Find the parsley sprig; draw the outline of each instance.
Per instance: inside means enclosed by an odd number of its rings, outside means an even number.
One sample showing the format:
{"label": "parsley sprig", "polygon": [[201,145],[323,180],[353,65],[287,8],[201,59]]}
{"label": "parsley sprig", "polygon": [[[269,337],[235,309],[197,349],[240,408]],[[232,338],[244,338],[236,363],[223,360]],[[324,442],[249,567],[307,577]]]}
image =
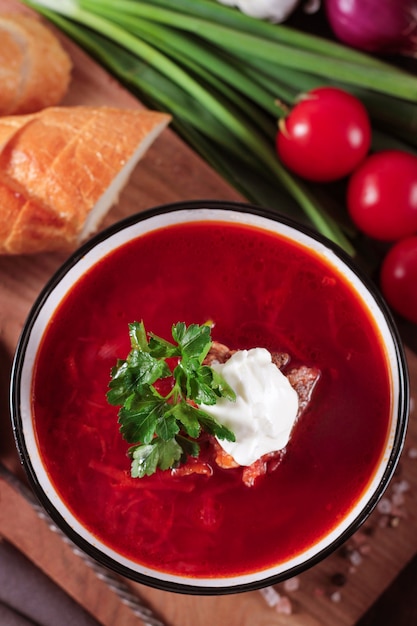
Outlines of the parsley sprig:
{"label": "parsley sprig", "polygon": [[[141,477],[152,474],[159,468],[163,470],[176,467],[190,456],[197,457],[200,449],[197,440],[202,431],[230,441],[235,441],[234,434],[197,405],[214,405],[221,396],[235,401],[235,393],[219,373],[203,363],[212,343],[209,325],[192,324],[187,327],[182,321],[172,326],[173,343],[146,331],[143,321],[129,324],[131,349],[125,360],[119,359],[112,369],[107,400],[111,405],[120,406],[118,420],[123,438],[132,445],[128,449],[132,460],[131,477]],[[164,396],[157,381],[172,376],[173,383],[171,389]],[[173,370],[169,366],[167,359],[177,359],[177,364]]]}

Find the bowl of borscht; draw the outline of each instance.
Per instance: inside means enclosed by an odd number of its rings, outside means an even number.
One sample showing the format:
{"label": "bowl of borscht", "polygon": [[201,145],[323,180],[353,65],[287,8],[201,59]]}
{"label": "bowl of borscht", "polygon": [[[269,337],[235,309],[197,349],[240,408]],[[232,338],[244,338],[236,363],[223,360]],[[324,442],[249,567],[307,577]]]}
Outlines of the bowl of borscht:
{"label": "bowl of borscht", "polygon": [[340,547],[365,521],[381,497],[396,468],[405,437],[409,397],[407,369],[401,342],[389,311],[375,286],[342,250],[324,238],[278,213],[246,204],[212,201],[198,201],[165,205],[136,214],[99,233],[74,253],[48,282],[30,312],[16,350],[11,382],[11,412],[17,446],[32,488],[55,524],[85,553],[124,577],[165,590],[204,595],[242,592],[278,583],[311,567]]}

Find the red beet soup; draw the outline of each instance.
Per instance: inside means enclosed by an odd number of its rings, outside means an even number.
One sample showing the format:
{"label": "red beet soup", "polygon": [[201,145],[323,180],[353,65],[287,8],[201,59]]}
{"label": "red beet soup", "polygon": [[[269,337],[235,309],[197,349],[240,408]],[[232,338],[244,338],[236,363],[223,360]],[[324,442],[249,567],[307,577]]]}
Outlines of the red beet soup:
{"label": "red beet soup", "polygon": [[[209,221],[170,226],[141,236],[104,257],[75,284],[49,323],[36,360],[32,391],[34,420],[42,459],[55,487],[73,513],[97,538],[121,554],[148,567],[177,575],[195,577],[234,576],[256,571],[292,558],[324,537],[351,510],[368,485],[380,461],[390,428],[391,390],[386,356],[377,327],[347,281],[317,255],[282,237],[251,226]],[[172,325],[180,320],[188,324],[214,320],[212,338],[236,349],[259,347],[290,354],[292,364],[318,367],[322,373],[309,407],[295,426],[284,457],[278,468],[262,477],[250,488],[242,484],[240,469],[224,470],[214,466],[213,476],[197,475],[173,477],[169,471],[138,479],[131,479],[127,445],[119,433],[116,409],[105,401],[111,367],[129,352],[128,322],[143,320],[147,330],[169,339]]]}

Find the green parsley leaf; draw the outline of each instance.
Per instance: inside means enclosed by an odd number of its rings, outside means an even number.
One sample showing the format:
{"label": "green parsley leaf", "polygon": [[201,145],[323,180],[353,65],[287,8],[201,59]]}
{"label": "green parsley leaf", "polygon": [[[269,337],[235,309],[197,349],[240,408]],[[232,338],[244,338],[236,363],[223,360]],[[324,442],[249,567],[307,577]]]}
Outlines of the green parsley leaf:
{"label": "green parsley leaf", "polygon": [[201,430],[199,419],[198,409],[187,403],[179,403],[174,405],[171,411],[175,418],[181,425],[186,434],[195,439],[199,437]]}
{"label": "green parsley leaf", "polygon": [[200,326],[196,324],[192,324],[188,327],[183,323],[178,323],[172,327],[172,336],[177,342],[180,348],[182,357],[184,361],[194,358],[197,358],[200,365],[209,351],[211,344],[210,327],[206,325]]}
{"label": "green parsley leaf", "polygon": [[124,406],[120,409],[119,414],[120,431],[125,440],[130,443],[136,443],[139,441],[145,444],[150,443],[153,438],[158,424],[163,417],[166,410],[167,409],[165,399],[156,397],[150,390],[147,393],[140,396],[136,396],[133,401],[129,403],[129,407]]}
{"label": "green parsley leaf", "polygon": [[[173,343],[151,333],[148,338],[143,321],[129,324],[131,349],[125,360],[118,359],[111,371],[107,400],[110,404],[121,407],[117,415],[121,434],[130,445],[129,452],[132,459],[131,474],[134,478],[153,474],[158,468],[162,470],[175,467],[189,456],[199,456],[198,436],[204,431],[223,439],[235,440],[233,433],[198,407],[202,404],[214,405],[221,396],[234,401],[235,393],[219,373],[203,363],[211,346],[210,326],[192,324],[187,327],[182,321],[172,326]],[[167,361],[173,357],[178,358],[177,364],[172,371]],[[173,383],[161,386],[160,381],[170,377]],[[164,396],[161,388],[169,390]]]}
{"label": "green parsley leaf", "polygon": [[186,461],[187,456],[198,457],[200,450],[198,443],[193,440],[183,436],[179,434],[176,439],[183,451],[183,456]]}
{"label": "green parsley leaf", "polygon": [[148,353],[134,349],[131,352],[128,357],[128,361],[129,367],[135,378],[135,384],[138,389],[142,386],[152,384],[160,378],[168,377],[172,374],[166,362],[158,359]]}
{"label": "green parsley leaf", "polygon": [[180,350],[178,347],[162,338],[157,336],[153,334],[150,334],[149,347],[150,352],[154,357],[161,358],[168,358],[178,356],[180,356]]}
{"label": "green parsley leaf", "polygon": [[143,322],[134,322],[129,325],[129,333],[131,344],[132,349],[136,349],[146,351],[148,350],[148,342],[146,333],[145,328]]}
{"label": "green parsley leaf", "polygon": [[158,467],[163,470],[171,468],[179,461],[182,455],[183,451],[181,447],[174,438],[167,441],[156,439],[150,444],[136,446],[132,452],[132,459],[131,476],[135,478],[137,477],[141,478],[146,475],[150,475],[154,473]]}
{"label": "green parsley leaf", "polygon": [[109,391],[107,394],[107,399],[109,404],[117,406],[123,404],[134,392],[134,383],[126,361],[118,360],[117,365],[112,368],[111,373],[112,379],[109,384]]}

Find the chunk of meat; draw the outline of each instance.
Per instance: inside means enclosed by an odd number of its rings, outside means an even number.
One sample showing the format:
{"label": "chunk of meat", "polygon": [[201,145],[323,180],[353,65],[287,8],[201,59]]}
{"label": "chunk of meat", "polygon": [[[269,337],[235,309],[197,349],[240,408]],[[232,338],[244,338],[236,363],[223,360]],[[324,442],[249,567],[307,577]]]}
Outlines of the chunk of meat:
{"label": "chunk of meat", "polygon": [[230,350],[228,346],[217,341],[213,341],[209,351],[204,360],[203,363],[210,366],[214,363],[224,363],[234,354],[235,350]]}
{"label": "chunk of meat", "polygon": [[[281,450],[269,453],[264,455],[248,466],[243,467],[242,476],[242,481],[246,486],[251,487],[259,476],[263,475],[269,470],[277,469],[276,468],[284,455],[284,450]],[[212,440],[212,444],[215,451],[215,455],[214,459],[217,465],[223,469],[229,469],[241,467],[233,458],[233,457],[224,450],[217,440],[213,436]],[[273,465],[271,461],[275,461]]]}
{"label": "chunk of meat", "polygon": [[[209,351],[203,363],[210,366],[214,363],[225,363],[237,350],[232,350],[226,345],[216,341],[213,341]],[[290,362],[290,357],[288,353],[274,352],[271,355],[273,363],[280,369],[284,368]]]}
{"label": "chunk of meat", "polygon": [[[299,367],[295,367],[287,372],[283,372],[288,378],[290,383],[297,393],[299,402],[296,419],[298,420],[308,407],[315,387],[320,377],[320,369],[303,365]],[[249,466],[242,467],[242,482],[249,487],[253,486],[258,478],[277,468],[285,455],[286,448],[265,454]],[[209,365],[216,363],[225,363],[237,350],[231,350],[227,345],[214,341],[203,363]],[[228,470],[241,467],[230,454],[225,451],[215,437],[210,437],[211,443],[214,449],[214,460],[218,467]],[[201,473],[210,475],[209,465],[205,463],[198,463],[198,459],[190,459],[186,464],[173,471],[177,475],[188,475],[194,473]],[[272,361],[280,370],[284,370],[290,361],[290,354],[283,352],[271,353]]]}
{"label": "chunk of meat", "polygon": [[249,487],[252,487],[260,476],[264,475],[268,472],[274,471],[279,465],[285,454],[285,447],[284,449],[266,454],[258,459],[250,465],[243,468],[242,476],[242,480],[245,485]]}
{"label": "chunk of meat", "polygon": [[215,453],[215,461],[217,465],[223,469],[229,469],[239,467],[239,465],[230,454],[226,452],[216,439],[212,436],[212,445],[214,449]]}
{"label": "chunk of meat", "polygon": [[297,393],[298,397],[299,405],[297,416],[297,420],[302,415],[309,405],[314,389],[320,377],[320,370],[314,367],[300,366],[300,367],[292,369],[286,374],[290,383]]}
{"label": "chunk of meat", "polygon": [[210,464],[193,457],[188,457],[187,462],[180,466],[171,470],[172,475],[176,477],[180,477],[195,474],[210,476],[213,474],[213,470]]}
{"label": "chunk of meat", "polygon": [[[307,408],[310,402],[313,391],[320,377],[320,372],[317,368],[304,366],[300,366],[291,370],[286,374],[290,383],[297,392],[299,402],[296,419],[298,420]],[[252,486],[260,476],[264,475],[268,471],[273,471],[278,466],[285,454],[285,447],[284,449],[264,455],[252,464],[243,469],[242,478],[245,485]],[[270,461],[274,461],[273,465]]]}
{"label": "chunk of meat", "polygon": [[290,360],[290,356],[288,353],[274,352],[272,354],[271,352],[271,357],[272,363],[274,363],[280,370],[284,368],[289,362]]}

